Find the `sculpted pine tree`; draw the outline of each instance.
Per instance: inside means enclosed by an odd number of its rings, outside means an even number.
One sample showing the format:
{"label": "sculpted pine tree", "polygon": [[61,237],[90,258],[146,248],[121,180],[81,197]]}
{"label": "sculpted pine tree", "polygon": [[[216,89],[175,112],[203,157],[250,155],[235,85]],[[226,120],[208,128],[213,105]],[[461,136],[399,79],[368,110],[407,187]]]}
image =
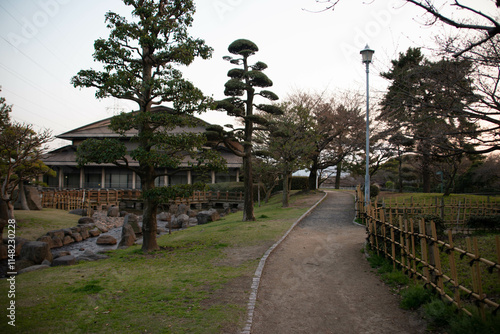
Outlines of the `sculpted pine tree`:
{"label": "sculpted pine tree", "polygon": [[[212,168],[221,167],[222,160],[203,148],[207,138],[202,134],[188,131],[174,135],[169,131],[177,127],[191,127],[196,125],[195,111],[204,111],[208,106],[209,102],[192,83],[184,79],[176,66],[191,64],[196,57],[208,59],[213,51],[203,40],[191,38],[186,31],[192,23],[195,10],[194,1],[166,0],[124,0],[125,4],[132,7],[133,22],[113,12],[106,13],[106,20],[111,31],[109,38],[95,40],[94,60],[104,64],[104,71],[82,70],[71,80],[75,87],[97,87],[96,98],[112,97],[134,101],[138,106],[138,111],[113,117],[110,128],[119,134],[133,133],[134,149],[127,149],[122,139],[88,140],[78,148],[78,161],[81,166],[90,163],[110,163],[133,170],[140,177],[144,203],[143,214],[143,251],[152,251],[158,249],[156,238],[157,231],[156,212],[160,201],[179,195],[187,195],[191,188],[155,187],[155,179],[179,168],[187,157],[194,167],[203,166]],[[155,106],[170,102],[174,110]],[[140,165],[134,168],[130,163],[133,159]]]}
{"label": "sculpted pine tree", "polygon": [[[254,104],[254,97],[260,96],[272,101],[278,100],[278,96],[272,92],[267,90],[256,91],[255,87],[262,88],[269,87],[274,84],[262,71],[268,68],[266,64],[260,61],[251,66],[247,59],[258,51],[257,45],[247,39],[238,39],[229,45],[228,52],[239,57],[233,58],[227,55],[224,59],[242,67],[229,70],[228,75],[231,79],[226,82],[224,93],[228,98],[217,102],[217,109],[226,111],[228,115],[236,117],[244,124],[244,128],[234,128],[230,131],[226,131],[220,126],[210,128],[212,135],[224,141],[229,148],[237,155],[243,158],[244,170],[244,206],[243,221],[255,221],[253,206],[254,199],[253,194],[252,155],[253,136],[254,130],[265,130],[267,126],[267,120],[254,111],[254,107],[259,111],[271,114],[282,114],[279,107],[267,104]],[[243,151],[239,150],[233,143],[236,138],[243,144]],[[246,99],[240,98],[246,94]]]}

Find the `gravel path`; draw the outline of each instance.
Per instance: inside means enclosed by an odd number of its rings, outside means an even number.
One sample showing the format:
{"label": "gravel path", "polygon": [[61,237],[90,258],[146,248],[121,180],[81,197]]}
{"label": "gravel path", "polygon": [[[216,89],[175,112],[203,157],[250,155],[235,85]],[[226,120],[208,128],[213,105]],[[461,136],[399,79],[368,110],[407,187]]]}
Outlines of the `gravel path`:
{"label": "gravel path", "polygon": [[354,214],[354,199],[352,194],[344,192],[330,192],[323,202],[310,214],[296,226],[284,241],[271,253],[265,265],[258,291],[251,334],[332,333],[338,334],[387,333],[425,333],[425,323],[413,313],[402,310],[398,307],[399,301],[371,270],[362,252],[365,236],[365,228],[353,224]]}

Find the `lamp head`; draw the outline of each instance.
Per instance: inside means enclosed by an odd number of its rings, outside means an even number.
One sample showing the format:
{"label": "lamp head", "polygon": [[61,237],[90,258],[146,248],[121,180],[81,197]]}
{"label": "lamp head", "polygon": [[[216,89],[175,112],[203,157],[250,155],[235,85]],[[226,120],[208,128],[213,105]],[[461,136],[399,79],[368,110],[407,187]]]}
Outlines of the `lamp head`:
{"label": "lamp head", "polygon": [[365,49],[361,50],[360,53],[362,56],[362,62],[364,63],[368,63],[368,64],[372,62],[372,58],[375,51],[371,49],[370,49],[368,45],[367,46],[366,44]]}

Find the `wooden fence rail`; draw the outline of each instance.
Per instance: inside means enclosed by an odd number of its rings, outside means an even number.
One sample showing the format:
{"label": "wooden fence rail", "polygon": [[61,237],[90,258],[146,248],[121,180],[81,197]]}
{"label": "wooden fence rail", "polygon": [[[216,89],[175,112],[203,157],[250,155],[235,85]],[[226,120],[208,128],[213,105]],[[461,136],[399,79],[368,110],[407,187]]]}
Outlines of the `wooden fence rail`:
{"label": "wooden fence rail", "polygon": [[500,309],[500,235],[495,236],[496,260],[481,257],[481,251],[477,238],[465,237],[464,249],[457,247],[456,243],[457,237],[450,228],[447,232],[439,233],[433,221],[427,222],[423,219],[413,219],[389,210],[389,215],[382,206],[373,206],[371,202],[366,208],[363,202],[362,193],[358,188],[357,195],[357,202],[358,214],[364,216],[367,229],[367,239],[370,246],[376,253],[392,260],[394,267],[400,269],[415,280],[419,279],[439,293],[442,299],[454,304],[457,308],[470,315],[472,313],[464,306],[478,305],[479,312],[484,319],[488,308],[495,316]]}
{"label": "wooden fence rail", "polygon": [[[117,205],[121,202],[126,201],[141,201],[141,190],[102,190],[76,190],[44,191],[41,192],[42,204],[45,207],[56,208],[66,210],[70,210],[90,207],[100,209],[104,206]],[[192,196],[185,198],[177,198],[170,203],[178,204],[183,203],[187,204],[208,202],[212,201],[229,202],[239,202],[243,201],[243,192],[195,191]]]}

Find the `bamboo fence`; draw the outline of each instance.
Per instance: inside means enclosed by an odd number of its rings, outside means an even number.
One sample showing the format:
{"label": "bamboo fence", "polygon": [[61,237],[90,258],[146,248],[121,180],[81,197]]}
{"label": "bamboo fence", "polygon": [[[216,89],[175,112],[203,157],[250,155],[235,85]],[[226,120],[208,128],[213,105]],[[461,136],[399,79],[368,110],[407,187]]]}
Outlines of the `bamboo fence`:
{"label": "bamboo fence", "polygon": [[451,303],[468,315],[472,314],[470,310],[471,305],[477,305],[480,315],[485,319],[487,310],[496,315],[500,308],[499,300],[500,296],[500,235],[495,236],[496,260],[488,259],[481,255],[478,238],[474,237],[465,237],[465,249],[457,247],[455,241],[458,237],[451,228],[441,234],[433,221],[427,222],[422,218],[418,219],[409,218],[400,212],[388,211],[382,207],[369,204],[365,211],[362,192],[358,189],[357,194],[357,204],[358,216],[363,213],[366,224],[368,243],[377,254],[381,254],[392,261],[394,268],[398,268],[415,280],[422,280],[426,286],[430,286],[440,295],[442,299]]}
{"label": "bamboo fence", "polygon": [[411,218],[417,216],[435,216],[440,218],[445,224],[447,228],[456,231],[467,231],[468,228],[466,223],[471,216],[491,216],[500,215],[500,203],[497,201],[490,201],[490,197],[486,200],[472,200],[468,198],[459,199],[455,198],[451,198],[446,201],[442,196],[429,199],[424,199],[417,201],[412,197],[408,200],[389,199],[388,201],[384,200],[379,202],[376,198],[377,206],[384,208],[386,215],[401,215],[406,218]]}

